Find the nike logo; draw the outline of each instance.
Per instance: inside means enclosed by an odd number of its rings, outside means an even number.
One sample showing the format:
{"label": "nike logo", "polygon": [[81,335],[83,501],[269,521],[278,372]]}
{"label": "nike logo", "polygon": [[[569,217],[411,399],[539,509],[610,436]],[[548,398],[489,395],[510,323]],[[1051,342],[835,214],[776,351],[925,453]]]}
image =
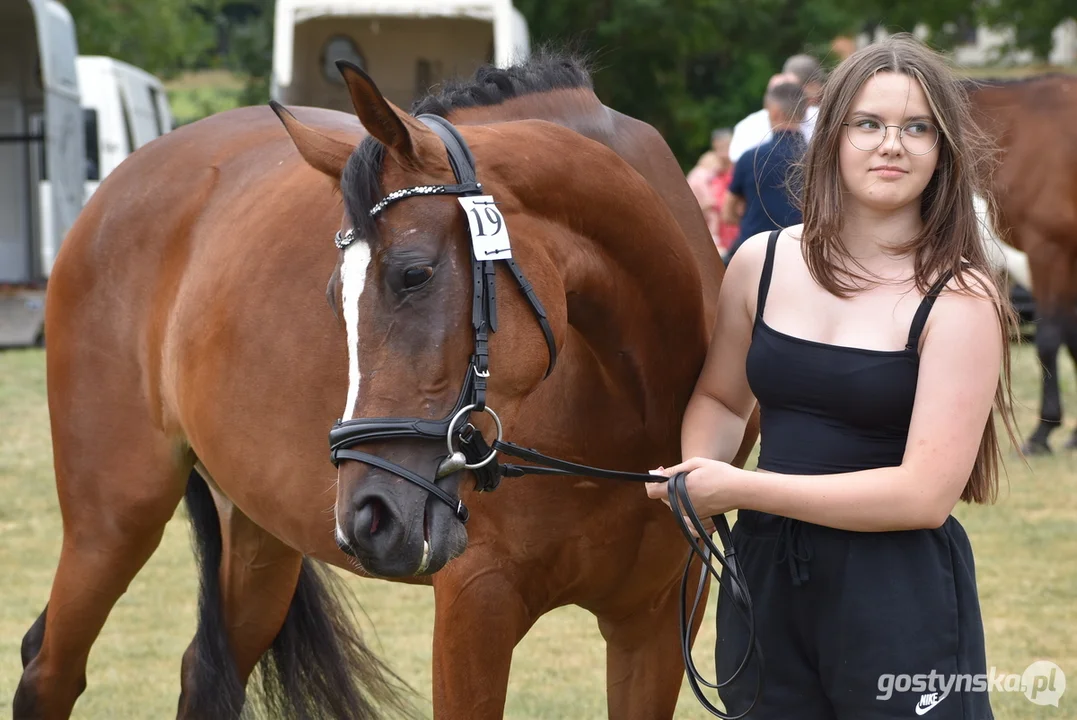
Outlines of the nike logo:
{"label": "nike logo", "polygon": [[938,693],[931,693],[923,695],[915,707],[915,711],[918,716],[923,716],[941,702],[945,698]]}

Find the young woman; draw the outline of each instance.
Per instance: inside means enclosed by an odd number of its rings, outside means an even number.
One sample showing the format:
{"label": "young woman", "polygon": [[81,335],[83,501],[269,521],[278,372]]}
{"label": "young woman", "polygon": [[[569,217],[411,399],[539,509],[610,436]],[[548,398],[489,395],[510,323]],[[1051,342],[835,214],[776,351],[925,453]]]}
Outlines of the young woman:
{"label": "young woman", "polygon": [[[683,470],[695,509],[702,518],[739,509],[733,536],[753,601],[755,623],[765,662],[762,694],[749,719],[866,720],[927,715],[932,720],[993,718],[986,689],[974,677],[987,671],[972,551],[963,527],[950,514],[958,501],[990,503],[997,493],[1000,450],[992,415],[993,403],[1013,436],[1007,342],[1014,318],[981,244],[973,201],[983,170],[961,88],[942,59],[909,36],[897,36],[859,51],[840,64],[827,83],[802,175],[804,224],[749,238],[726,269],[711,348],[684,418],[681,465],[656,471],[668,477]],[[747,626],[719,599],[719,681],[728,678],[746,650]],[[756,402],[761,408],[761,444],[757,472],[729,466]],[[720,695],[729,712],[742,712],[755,696],[756,678],[750,670]],[[651,498],[667,500],[665,484],[648,485]]]}

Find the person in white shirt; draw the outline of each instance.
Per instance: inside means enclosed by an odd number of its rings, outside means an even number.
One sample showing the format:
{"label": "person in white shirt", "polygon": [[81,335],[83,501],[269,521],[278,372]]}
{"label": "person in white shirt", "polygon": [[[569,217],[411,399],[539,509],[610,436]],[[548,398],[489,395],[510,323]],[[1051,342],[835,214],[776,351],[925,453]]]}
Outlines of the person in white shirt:
{"label": "person in white shirt", "polygon": [[818,60],[811,55],[803,54],[798,54],[787,59],[783,66],[782,73],[795,75],[801,85],[806,105],[802,127],[806,140],[810,141],[813,133],[824,81],[824,72]]}
{"label": "person in white shirt", "polygon": [[[728,150],[730,161],[735,164],[739,157],[749,150],[769,140],[771,136],[771,126],[768,111],[764,108],[748,115],[734,126],[733,133]],[[779,85],[786,83],[800,83],[799,78],[791,73],[780,73],[772,76],[768,82],[767,92]]]}
{"label": "person in white shirt", "polygon": [[[822,93],[823,73],[820,63],[811,55],[799,54],[790,57],[784,63],[782,72],[771,77],[768,83],[767,91],[782,83],[793,82],[801,85],[806,103],[801,129],[807,142],[811,140],[818,111],[818,103]],[[764,108],[750,114],[735,125],[729,149],[730,160],[734,163],[747,151],[770,140],[772,136],[768,113]]]}

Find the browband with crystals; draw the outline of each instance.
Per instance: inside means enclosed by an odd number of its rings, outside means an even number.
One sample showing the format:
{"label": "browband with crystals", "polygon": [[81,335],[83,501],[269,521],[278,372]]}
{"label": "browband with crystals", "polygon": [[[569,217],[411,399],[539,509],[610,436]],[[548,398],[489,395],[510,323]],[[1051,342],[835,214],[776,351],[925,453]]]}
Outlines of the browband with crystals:
{"label": "browband with crystals", "polygon": [[[475,181],[452,185],[428,185],[399,189],[388,194],[369,211],[369,217],[374,218],[388,206],[394,202],[413,196],[437,195],[441,194],[464,195],[482,193],[482,184]],[[335,235],[334,243],[338,249],[343,250],[355,242],[356,238],[354,228],[350,228],[342,235],[339,230]]]}
{"label": "browband with crystals", "polygon": [[416,186],[397,190],[388,194],[369,211],[370,218],[374,218],[389,205],[395,202],[412,196],[445,194],[462,195],[482,193],[482,183],[471,182],[451,185],[430,185]]}

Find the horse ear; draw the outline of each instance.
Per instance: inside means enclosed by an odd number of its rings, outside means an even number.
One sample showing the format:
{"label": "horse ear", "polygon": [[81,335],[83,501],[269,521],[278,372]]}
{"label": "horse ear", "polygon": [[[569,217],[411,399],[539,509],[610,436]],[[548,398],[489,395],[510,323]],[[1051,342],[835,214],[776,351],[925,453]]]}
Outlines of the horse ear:
{"label": "horse ear", "polygon": [[300,122],[295,116],[276,101],[270,101],[270,106],[281,121],[304,160],[314,168],[338,181],[355,147],[350,144],[336,139],[322,133],[315,129]]}
{"label": "horse ear", "polygon": [[365,72],[355,65],[345,60],[337,60],[336,65],[346,83],[356,115],[370,134],[388,148],[398,162],[407,167],[417,168],[420,163],[419,147],[423,142],[433,138],[433,134],[428,127],[384,98],[374,82]]}

